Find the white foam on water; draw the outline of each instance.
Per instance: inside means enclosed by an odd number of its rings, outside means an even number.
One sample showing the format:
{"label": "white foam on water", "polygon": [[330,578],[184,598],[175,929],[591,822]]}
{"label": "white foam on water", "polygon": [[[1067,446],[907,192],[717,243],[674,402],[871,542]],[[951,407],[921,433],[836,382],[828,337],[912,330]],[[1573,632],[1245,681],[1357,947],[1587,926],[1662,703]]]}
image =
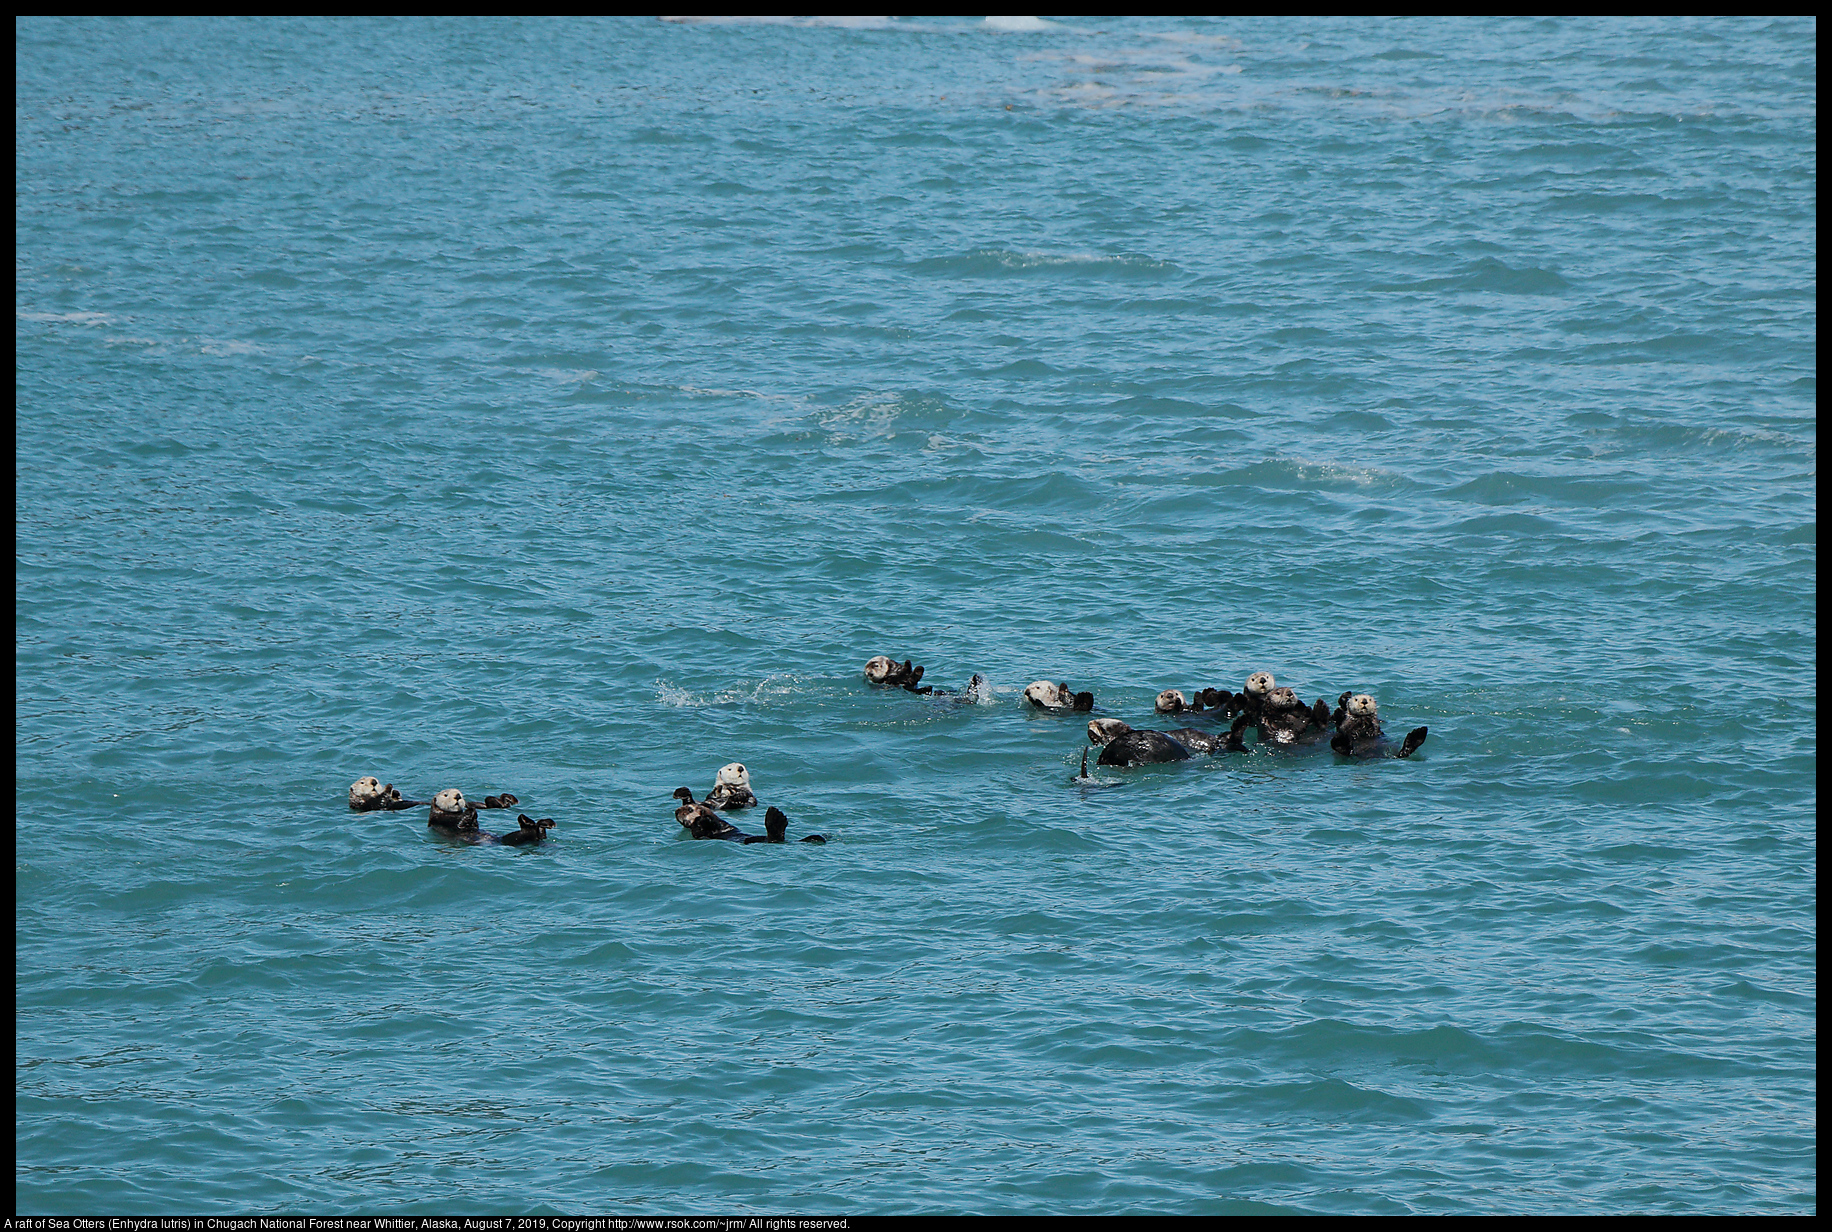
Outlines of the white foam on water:
{"label": "white foam on water", "polygon": [[1060,28],[1059,24],[1047,21],[1035,16],[986,16],[983,22],[984,28],[1001,33],[1019,33],[1038,32]]}
{"label": "white foam on water", "polygon": [[116,318],[107,313],[93,312],[52,313],[47,312],[16,311],[16,319],[52,323],[62,323],[94,326],[114,323]]}
{"label": "white foam on water", "polygon": [[675,708],[693,708],[745,704],[769,704],[781,699],[801,696],[803,677],[792,674],[770,675],[752,685],[740,684],[708,693],[698,693],[682,688],[663,678],[656,679],[657,700],[663,705]]}

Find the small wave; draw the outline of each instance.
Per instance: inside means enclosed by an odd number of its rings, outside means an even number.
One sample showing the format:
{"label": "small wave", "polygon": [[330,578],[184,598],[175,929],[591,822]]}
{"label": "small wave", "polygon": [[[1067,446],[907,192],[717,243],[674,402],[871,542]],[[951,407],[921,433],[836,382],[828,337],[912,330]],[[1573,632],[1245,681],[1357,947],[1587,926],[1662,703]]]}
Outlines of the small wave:
{"label": "small wave", "polygon": [[1411,283],[1377,284],[1369,289],[1379,291],[1462,291],[1525,295],[1542,295],[1555,294],[1570,287],[1570,282],[1554,271],[1531,266],[1515,268],[1493,258],[1484,258],[1454,275]]}
{"label": "small wave", "polygon": [[1371,466],[1354,466],[1330,462],[1320,463],[1288,458],[1272,458],[1240,468],[1216,474],[1193,476],[1187,481],[1196,486],[1245,486],[1297,490],[1331,490],[1349,486],[1360,488],[1389,487],[1397,485],[1403,480],[1397,473]]}
{"label": "small wave", "polygon": [[1180,268],[1172,262],[1132,253],[1106,254],[1087,252],[1055,252],[982,247],[957,255],[920,260],[906,267],[916,273],[960,277],[1001,277],[1066,273],[1116,278],[1162,278],[1181,273]]}
{"label": "small wave", "polygon": [[229,340],[198,339],[201,354],[223,356],[266,354],[267,348],[258,344]]}
{"label": "small wave", "polygon": [[892,393],[875,393],[860,395],[837,407],[814,411],[814,417],[820,427],[831,432],[848,431],[870,435],[887,435],[900,429],[922,430],[927,432],[946,427],[962,414],[941,396],[913,391]]}
{"label": "small wave", "polygon": [[61,323],[94,326],[115,323],[116,319],[111,314],[96,312],[81,312],[61,313],[16,311],[16,319],[50,323]]}

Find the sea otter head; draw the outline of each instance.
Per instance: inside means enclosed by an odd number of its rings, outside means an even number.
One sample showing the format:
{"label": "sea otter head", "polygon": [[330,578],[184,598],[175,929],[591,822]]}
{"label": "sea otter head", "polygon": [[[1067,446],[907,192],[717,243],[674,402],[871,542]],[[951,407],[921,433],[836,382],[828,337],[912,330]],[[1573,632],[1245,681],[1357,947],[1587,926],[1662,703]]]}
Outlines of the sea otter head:
{"label": "sea otter head", "polygon": [[1028,685],[1024,692],[1025,700],[1034,705],[1051,709],[1066,708],[1072,704],[1072,696],[1065,685],[1061,685],[1044,680],[1040,680]]}
{"label": "sea otter head", "polygon": [[434,811],[446,813],[460,813],[466,810],[466,802],[460,789],[448,788],[438,792],[433,799],[432,806]]}
{"label": "sea otter head", "polygon": [[1275,688],[1275,682],[1273,674],[1262,671],[1251,674],[1246,680],[1245,691],[1249,694],[1263,699]]}
{"label": "sea otter head", "polygon": [[1268,709],[1277,710],[1288,710],[1297,708],[1302,705],[1294,690],[1288,687],[1278,687],[1270,690],[1265,696],[1265,705]]}
{"label": "sea otter head", "polygon": [[349,802],[354,808],[382,799],[385,790],[379,780],[372,776],[364,776],[353,783],[349,790]]}
{"label": "sea otter head", "polygon": [[1179,690],[1171,689],[1162,691],[1157,696],[1155,702],[1155,709],[1157,713],[1166,714],[1173,714],[1178,713],[1187,708],[1189,702]]}
{"label": "sea otter head", "polygon": [[864,671],[868,681],[875,684],[884,684],[897,669],[898,665],[888,657],[880,655],[872,658],[865,664]]}
{"label": "sea otter head", "polygon": [[1129,725],[1115,718],[1102,718],[1089,721],[1087,727],[1089,743],[1099,746],[1104,745],[1132,730]]}
{"label": "sea otter head", "polygon": [[1372,696],[1365,694],[1355,694],[1349,698],[1345,704],[1345,712],[1350,718],[1359,719],[1372,719],[1377,717],[1377,703]]}
{"label": "sea otter head", "polygon": [[748,773],[744,765],[740,763],[730,763],[720,768],[716,776],[715,789],[724,788],[729,790],[748,789],[750,784]]}

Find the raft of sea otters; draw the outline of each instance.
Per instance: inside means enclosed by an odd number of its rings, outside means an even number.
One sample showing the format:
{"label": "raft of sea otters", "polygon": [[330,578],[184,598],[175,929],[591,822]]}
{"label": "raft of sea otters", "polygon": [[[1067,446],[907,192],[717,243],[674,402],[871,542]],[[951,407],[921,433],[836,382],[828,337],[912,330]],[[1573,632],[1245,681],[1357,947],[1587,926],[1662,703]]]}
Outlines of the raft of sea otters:
{"label": "raft of sea otters", "polygon": [[[1321,697],[1307,707],[1292,688],[1277,686],[1272,673],[1261,671],[1249,675],[1241,692],[1208,687],[1195,692],[1193,700],[1175,688],[1159,692],[1154,707],[1157,714],[1185,716],[1211,725],[1207,731],[1190,725],[1169,732],[1135,729],[1117,718],[1095,717],[1086,724],[1089,744],[1100,748],[1097,765],[1130,766],[1184,761],[1196,756],[1248,751],[1247,732],[1253,732],[1258,743],[1277,746],[1328,745],[1335,754],[1352,759],[1409,758],[1426,740],[1429,729],[1417,726],[1395,745],[1382,731],[1375,699],[1366,693],[1342,692],[1333,711]],[[506,810],[520,803],[514,794],[486,795],[480,804],[468,801],[458,788],[441,789],[430,801],[404,799],[394,786],[367,775],[350,785],[349,808],[362,812],[428,808],[428,827],[463,843],[522,846],[541,842],[555,821],[518,814],[518,829],[498,835],[479,828],[478,810]],[[745,765],[733,762],[718,769],[712,791],[698,803],[686,786],[675,789],[675,818],[693,839],[717,839],[745,843],[785,843],[788,819],[776,806],[766,809],[763,835],[746,834],[719,814],[758,805]],[[920,684],[925,668],[878,655],[867,662],[863,672],[871,685],[966,702],[980,701],[988,686],[978,673],[959,691]],[[1072,691],[1068,684],[1039,680],[1024,689],[1024,702],[1042,711],[1071,713],[1094,711],[1093,693]],[[798,840],[803,843],[825,844],[826,836],[812,833]],[[1087,777],[1087,752],[1081,758],[1081,777]]]}

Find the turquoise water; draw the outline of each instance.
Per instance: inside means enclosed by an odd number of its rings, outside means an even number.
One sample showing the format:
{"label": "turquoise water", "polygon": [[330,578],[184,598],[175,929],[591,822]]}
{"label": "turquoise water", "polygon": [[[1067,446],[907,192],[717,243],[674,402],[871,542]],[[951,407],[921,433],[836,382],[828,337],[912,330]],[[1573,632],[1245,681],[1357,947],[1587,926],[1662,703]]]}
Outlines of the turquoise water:
{"label": "turquoise water", "polygon": [[[22,1212],[1812,1211],[1815,1206],[1816,26],[1811,21],[1121,22],[995,29],[976,22],[29,21],[16,23],[16,1204]],[[1065,680],[1140,727],[1159,688],[1239,685],[1264,668],[1308,698],[1373,691],[1389,730],[1432,729],[1412,761],[1252,754],[1079,777],[1083,722],[1024,711],[1029,680]],[[511,790],[558,827],[540,848],[450,847],[413,814],[352,815],[345,789],[373,773],[414,794]],[[673,821],[671,793],[734,759],[819,847],[693,843]],[[876,653],[915,657],[934,684],[993,683],[977,707],[868,689],[859,670]]]}

